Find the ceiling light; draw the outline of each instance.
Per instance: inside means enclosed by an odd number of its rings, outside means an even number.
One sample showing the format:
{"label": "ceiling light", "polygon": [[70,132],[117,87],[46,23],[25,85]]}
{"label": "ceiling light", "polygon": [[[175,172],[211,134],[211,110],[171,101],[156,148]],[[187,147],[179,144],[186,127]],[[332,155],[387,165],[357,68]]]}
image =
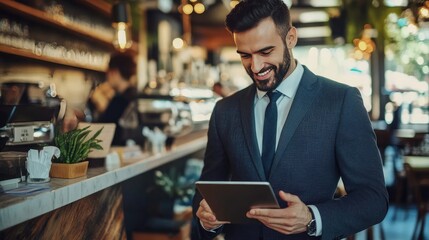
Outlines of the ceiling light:
{"label": "ceiling light", "polygon": [[326,0],[322,1],[318,0],[304,0],[303,2],[308,4],[313,7],[328,7],[341,6],[341,1],[339,0]]}
{"label": "ceiling light", "polygon": [[120,51],[124,51],[129,48],[130,48],[132,44],[132,40],[131,33],[129,28],[131,24],[129,10],[129,6],[124,2],[120,2],[113,5],[112,8],[112,25],[115,30],[115,34],[114,36],[113,43],[114,47]]}
{"label": "ceiling light", "polygon": [[408,0],[384,0],[384,5],[388,7],[406,7],[408,4]]}
{"label": "ceiling light", "polygon": [[326,37],[330,37],[331,35],[331,29],[327,26],[320,26],[316,27],[307,27],[297,28],[299,38],[309,38]]}
{"label": "ceiling light", "polygon": [[329,21],[329,17],[326,11],[309,11],[307,12],[302,12],[299,16],[299,20],[301,23],[320,22],[327,22]]}
{"label": "ceiling light", "polygon": [[240,2],[236,0],[232,0],[230,3],[230,7],[233,8]]}
{"label": "ceiling light", "polygon": [[[419,13],[419,17],[424,18],[422,19],[426,19],[429,18],[429,8],[426,7],[426,6],[422,6],[424,7],[421,7],[418,13]],[[427,0],[428,4],[426,5],[429,5],[429,0],[428,2]]]}
{"label": "ceiling light", "polygon": [[202,14],[205,10],[205,6],[201,3],[197,3],[194,5],[194,9],[195,13],[200,14]]}
{"label": "ceiling light", "polygon": [[193,6],[190,4],[185,4],[182,9],[184,13],[188,15],[192,14],[193,10]]}
{"label": "ceiling light", "polygon": [[180,49],[184,47],[184,43],[183,39],[179,38],[175,38],[172,43],[172,44],[175,49]]}

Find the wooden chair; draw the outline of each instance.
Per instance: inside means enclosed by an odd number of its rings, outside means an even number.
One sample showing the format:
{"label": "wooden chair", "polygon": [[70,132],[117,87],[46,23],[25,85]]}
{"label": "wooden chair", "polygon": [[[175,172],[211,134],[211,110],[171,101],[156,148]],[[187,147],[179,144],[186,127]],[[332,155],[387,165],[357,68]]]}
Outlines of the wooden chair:
{"label": "wooden chair", "polygon": [[[407,180],[408,184],[415,202],[417,206],[417,219],[415,227],[413,233],[412,239],[424,239],[425,220],[426,216],[429,212],[429,168],[418,168],[414,166],[409,162],[405,161],[404,166],[406,173]],[[418,229],[421,230],[417,236]]]}

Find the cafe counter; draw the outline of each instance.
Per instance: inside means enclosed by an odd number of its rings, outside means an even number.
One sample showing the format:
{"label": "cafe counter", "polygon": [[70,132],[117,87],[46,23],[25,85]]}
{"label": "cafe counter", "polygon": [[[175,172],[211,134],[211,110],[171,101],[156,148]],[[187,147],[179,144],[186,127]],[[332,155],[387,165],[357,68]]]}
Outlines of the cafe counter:
{"label": "cafe counter", "polygon": [[[153,154],[143,153],[143,155],[130,161],[125,162],[121,161],[120,165],[111,169],[105,166],[89,168],[86,176],[74,179],[65,179],[51,178],[48,183],[36,184],[22,183],[18,189],[36,185],[44,189],[32,194],[0,194],[0,238],[8,237],[45,238],[65,236],[66,227],[58,225],[62,216],[65,224],[71,224],[74,218],[101,218],[92,222],[80,222],[76,224],[77,228],[85,228],[85,225],[92,224],[94,228],[99,227],[107,229],[110,225],[110,229],[117,232],[112,234],[116,237],[123,227],[123,213],[121,209],[122,201],[121,190],[118,183],[128,180],[151,170],[204,149],[207,142],[206,132],[189,135],[183,142],[177,141],[170,150],[161,153]],[[42,227],[44,229],[34,236],[23,236],[16,233],[24,229]],[[82,238],[94,237],[101,239],[114,236],[85,231]],[[56,228],[58,236],[46,234]],[[69,233],[80,234],[78,229],[73,229]],[[112,219],[118,219],[116,226],[112,226]],[[106,213],[106,209],[112,209],[111,214]],[[50,224],[56,225],[57,227],[47,226]],[[105,230],[96,230],[101,233]],[[98,206],[96,210],[93,205]],[[116,210],[112,207],[116,205]]]}

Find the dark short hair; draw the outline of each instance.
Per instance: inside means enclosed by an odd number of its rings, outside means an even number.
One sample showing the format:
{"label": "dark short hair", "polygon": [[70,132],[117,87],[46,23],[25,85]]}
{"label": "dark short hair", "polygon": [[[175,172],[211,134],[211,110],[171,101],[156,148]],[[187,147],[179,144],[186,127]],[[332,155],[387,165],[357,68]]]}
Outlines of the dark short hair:
{"label": "dark short hair", "polygon": [[272,18],[276,26],[278,32],[281,37],[285,39],[289,30],[291,26],[290,13],[288,8],[285,3],[281,0],[243,0],[235,6],[227,16],[225,23],[228,30],[232,33],[245,31],[257,26],[260,21],[268,17]]}
{"label": "dark short hair", "polygon": [[116,53],[111,56],[108,67],[110,69],[118,69],[119,72],[123,78],[129,80],[132,76],[136,74],[136,64],[132,55],[124,53]]}

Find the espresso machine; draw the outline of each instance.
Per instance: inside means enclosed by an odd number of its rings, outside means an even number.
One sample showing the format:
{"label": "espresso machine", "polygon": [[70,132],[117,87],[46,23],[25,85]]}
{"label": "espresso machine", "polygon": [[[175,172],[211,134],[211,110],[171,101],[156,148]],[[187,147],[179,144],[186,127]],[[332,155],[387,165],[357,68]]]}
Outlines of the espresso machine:
{"label": "espresso machine", "polygon": [[60,98],[56,95],[54,86],[40,82],[30,82],[20,79],[8,78],[0,79],[0,146],[0,192],[6,190],[13,188],[21,181],[25,180],[25,167],[26,155],[29,149],[33,148],[38,149],[41,145],[53,142],[55,132],[54,128],[57,121],[63,117],[65,112],[65,101]]}
{"label": "espresso machine", "polygon": [[150,129],[159,128],[167,137],[166,146],[171,145],[175,139],[182,137],[192,132],[207,129],[210,116],[216,101],[211,90],[187,87],[180,89],[173,89],[167,93],[164,93],[155,89],[145,89],[132,104],[131,103],[122,117],[123,121],[124,135],[124,139],[134,139],[140,146],[147,140],[142,134],[142,130],[146,127]]}

